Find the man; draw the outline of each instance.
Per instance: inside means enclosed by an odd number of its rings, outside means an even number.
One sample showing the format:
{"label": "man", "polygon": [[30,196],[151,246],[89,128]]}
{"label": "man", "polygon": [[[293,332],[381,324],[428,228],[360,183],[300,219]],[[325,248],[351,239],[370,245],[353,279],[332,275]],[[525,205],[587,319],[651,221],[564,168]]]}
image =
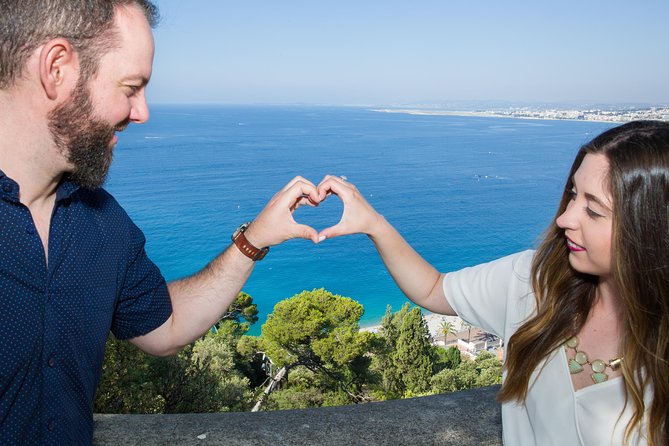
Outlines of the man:
{"label": "man", "polygon": [[302,205],[316,205],[319,200],[314,184],[296,177],[268,203],[252,224],[236,232],[234,243],[195,276],[167,284],[144,252],[144,237],[113,198],[100,187],[104,181],[119,133],[130,123],[143,123],[150,117],[143,93],[151,75],[154,46],[151,28],[158,13],[149,0],[0,0],[0,245],[0,444],[87,444],[93,439],[92,403],[104,355],[105,342],[109,331],[153,355],[169,355],[196,339],[219,319],[251,273],[254,263],[266,253],[268,247],[298,236],[318,242],[316,230],[294,222],[291,211]]}

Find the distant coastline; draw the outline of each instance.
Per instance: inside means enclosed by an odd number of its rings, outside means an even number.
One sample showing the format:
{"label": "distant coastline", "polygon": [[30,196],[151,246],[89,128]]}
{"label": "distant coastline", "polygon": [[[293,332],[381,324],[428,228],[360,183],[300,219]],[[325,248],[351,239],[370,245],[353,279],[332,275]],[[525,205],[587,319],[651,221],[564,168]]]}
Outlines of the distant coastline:
{"label": "distant coastline", "polygon": [[468,111],[396,108],[371,109],[376,112],[431,116],[454,116],[487,117],[541,120],[564,120],[621,123],[637,120],[656,120],[669,121],[669,107],[652,107],[640,109],[618,109],[614,110],[594,109],[536,109],[525,107],[521,108],[496,109]]}

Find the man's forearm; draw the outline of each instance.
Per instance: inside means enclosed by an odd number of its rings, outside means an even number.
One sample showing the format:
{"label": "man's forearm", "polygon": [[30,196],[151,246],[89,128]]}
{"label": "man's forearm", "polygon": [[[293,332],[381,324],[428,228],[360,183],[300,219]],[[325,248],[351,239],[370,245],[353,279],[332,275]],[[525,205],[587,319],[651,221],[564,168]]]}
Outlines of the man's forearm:
{"label": "man's forearm", "polygon": [[172,328],[178,349],[192,342],[217,323],[241,290],[244,284],[252,272],[255,262],[243,255],[235,245],[230,245],[226,250],[210,262],[205,268],[195,275],[169,283],[168,287],[173,307]]}
{"label": "man's forearm", "polygon": [[274,196],[243,234],[246,240],[235,238],[241,247],[232,244],[197,274],[168,284],[168,288],[173,309],[172,314],[165,323],[148,334],[131,339],[131,342],[146,352],[155,355],[167,355],[175,353],[181,348],[197,339],[218,321],[237,296],[253,269],[258,249],[249,249],[248,243],[257,248],[274,246],[292,238],[305,238],[317,243],[318,239],[316,230],[308,226],[296,223],[292,216],[293,212],[302,205],[316,206],[320,200],[315,186],[310,182],[300,177],[296,177]]}
{"label": "man's forearm", "polygon": [[147,353],[160,356],[171,355],[200,337],[217,322],[237,296],[253,269],[254,262],[240,252],[236,245],[230,245],[226,250],[214,259],[196,275],[168,283],[168,288],[173,310],[172,314],[164,324],[148,334],[132,339],[131,342]]}

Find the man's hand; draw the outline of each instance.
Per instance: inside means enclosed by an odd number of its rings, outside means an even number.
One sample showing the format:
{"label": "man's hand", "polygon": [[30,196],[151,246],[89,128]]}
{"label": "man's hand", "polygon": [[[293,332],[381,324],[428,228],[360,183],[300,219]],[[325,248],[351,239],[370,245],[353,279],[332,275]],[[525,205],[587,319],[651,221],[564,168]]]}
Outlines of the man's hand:
{"label": "man's hand", "polygon": [[280,191],[271,199],[245,232],[246,237],[250,243],[259,248],[273,246],[293,238],[303,238],[312,240],[314,243],[318,243],[318,232],[310,226],[297,223],[293,217],[293,212],[301,206],[307,205],[313,207],[318,206],[321,200],[315,185],[309,181],[299,176],[294,178]]}
{"label": "man's hand", "polygon": [[[230,245],[224,252],[214,259],[200,272],[187,278],[169,283],[168,287],[173,309],[172,315],[164,324],[146,335],[133,338],[131,342],[146,352],[156,355],[174,354],[182,347],[194,341],[219,320],[244,285],[255,264],[234,245]],[[248,241],[258,248],[276,245],[291,238],[306,238],[318,243],[318,235],[316,230],[306,225],[298,224],[293,218],[293,212],[302,205],[317,206],[320,201],[316,186],[302,177],[296,177],[272,198],[245,232]]]}

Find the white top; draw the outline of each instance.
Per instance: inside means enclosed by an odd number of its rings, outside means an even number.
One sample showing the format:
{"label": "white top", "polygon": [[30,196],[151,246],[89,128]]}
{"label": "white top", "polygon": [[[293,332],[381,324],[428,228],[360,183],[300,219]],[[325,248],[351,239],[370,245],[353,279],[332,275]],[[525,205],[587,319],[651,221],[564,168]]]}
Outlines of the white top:
{"label": "white top", "polygon": [[[525,404],[506,403],[502,404],[503,436],[505,445],[524,446],[575,445],[594,446],[623,444],[624,431],[633,411],[631,400],[625,411],[625,395],[623,379],[619,377],[574,391],[564,349],[560,347],[549,355],[543,363],[533,372]],[[445,294],[450,305],[463,320],[498,336],[506,343],[524,321],[535,313],[535,298],[530,281],[531,262],[535,251],[524,251],[492,262],[446,274],[443,285]],[[644,445],[648,442],[636,434],[631,437],[631,445]],[[650,390],[644,395],[647,406],[653,398]]]}

